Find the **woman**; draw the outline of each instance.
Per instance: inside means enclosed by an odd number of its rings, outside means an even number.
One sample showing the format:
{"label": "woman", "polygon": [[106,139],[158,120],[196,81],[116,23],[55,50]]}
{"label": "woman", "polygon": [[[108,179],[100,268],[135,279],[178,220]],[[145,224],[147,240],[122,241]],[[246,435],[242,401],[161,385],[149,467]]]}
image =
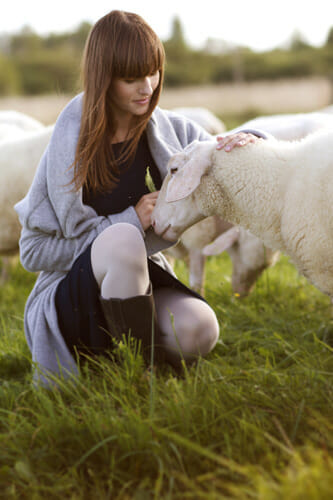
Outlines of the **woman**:
{"label": "woman", "polygon": [[[219,328],[215,313],[204,300],[177,280],[160,251],[171,244],[156,236],[150,225],[150,217],[159,191],[150,193],[144,183],[147,165],[158,190],[166,173],[166,164],[171,155],[181,150],[194,140],[208,140],[212,137],[192,122],[157,107],[163,80],[164,52],[162,44],[150,27],[136,14],[112,11],[97,22],[87,40],[83,61],[83,93],[75,97],[59,116],[50,142],[43,156],[28,194],[16,207],[22,226],[20,245],[21,262],[28,271],[41,271],[27,302],[25,312],[25,329],[38,380],[46,384],[52,374],[77,374],[76,357],[85,352],[96,354],[106,352],[113,346],[113,339],[128,333],[141,341],[144,355],[150,358],[150,349],[153,341],[155,360],[163,359],[178,367],[181,359],[190,360],[210,352],[218,338]],[[230,148],[256,140],[253,135],[241,133],[220,139],[217,148]]]}

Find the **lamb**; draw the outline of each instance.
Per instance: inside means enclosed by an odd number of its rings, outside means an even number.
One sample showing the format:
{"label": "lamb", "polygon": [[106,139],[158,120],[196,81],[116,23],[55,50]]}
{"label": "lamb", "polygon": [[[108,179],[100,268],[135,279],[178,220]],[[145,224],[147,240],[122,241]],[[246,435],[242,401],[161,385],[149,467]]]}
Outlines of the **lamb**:
{"label": "lamb", "polygon": [[[261,241],[249,232],[241,228],[234,227],[229,223],[216,216],[207,218],[192,226],[182,234],[178,243],[164,252],[169,259],[177,258],[187,261],[189,268],[189,281],[191,288],[204,295],[204,287],[206,255],[203,251],[204,247],[218,237],[218,242],[213,248],[215,253],[222,253],[225,249],[230,257],[233,265],[232,274],[232,290],[239,296],[246,296],[251,290],[260,274],[268,267],[276,262],[279,252],[266,249]],[[173,110],[195,121],[213,135],[217,135],[225,131],[225,124],[206,108],[198,108],[184,107]]]}
{"label": "lamb", "polygon": [[[237,228],[216,216],[203,220],[187,229],[181,236],[178,244],[165,251],[166,255],[187,260],[189,264],[189,283],[192,288],[204,295],[204,272],[206,256],[220,254],[225,250],[229,253],[232,263],[232,286],[233,292],[242,297],[248,295],[261,273],[268,267],[274,265],[279,256],[279,252],[270,249],[264,246],[261,240],[242,227]],[[299,139],[321,128],[333,128],[333,118],[322,112],[283,114],[268,116],[260,116],[241,125],[238,129],[260,129],[281,140],[292,140]],[[204,108],[176,108],[175,110],[196,121],[213,135],[217,135],[224,131],[214,115]],[[217,239],[213,242],[212,237]]]}
{"label": "lamb", "polygon": [[30,132],[25,132],[24,136],[0,142],[0,255],[9,255],[15,253],[18,249],[18,244],[21,228],[17,215],[13,207],[18,201],[24,197],[29,188],[41,156],[49,141],[53,130],[53,126],[49,126]]}
{"label": "lamb", "polygon": [[234,224],[242,226],[261,239],[268,248],[277,249],[290,256],[298,270],[314,284],[319,290],[333,298],[333,213],[331,207],[333,196],[333,130],[322,130],[297,141],[280,141],[273,138],[235,149],[229,153],[217,149],[214,141],[192,143],[186,150],[173,156],[168,164],[168,174],[164,180],[152,217],[152,224],[156,233],[167,240],[174,241],[189,227],[205,217],[217,215]]}

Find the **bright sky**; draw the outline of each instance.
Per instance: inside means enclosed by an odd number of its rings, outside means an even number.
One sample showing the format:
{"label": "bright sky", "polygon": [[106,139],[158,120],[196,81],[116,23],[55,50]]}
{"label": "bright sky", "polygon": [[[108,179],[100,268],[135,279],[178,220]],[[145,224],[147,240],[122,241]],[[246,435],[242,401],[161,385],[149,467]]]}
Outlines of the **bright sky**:
{"label": "bright sky", "polygon": [[259,0],[237,0],[233,2],[224,0],[142,0],[86,0],[78,2],[71,0],[56,0],[52,2],[37,0],[6,0],[0,19],[0,34],[18,31],[23,25],[28,25],[40,34],[73,30],[83,21],[95,22],[112,9],[126,10],[138,13],[148,22],[162,40],[166,40],[170,35],[173,16],[177,15],[182,23],[186,40],[191,46],[200,48],[208,37],[222,39],[226,41],[248,46],[256,50],[266,50],[280,45],[288,40],[291,34],[297,30],[313,45],[319,46],[325,42],[329,30],[333,25],[333,0],[327,0]]}

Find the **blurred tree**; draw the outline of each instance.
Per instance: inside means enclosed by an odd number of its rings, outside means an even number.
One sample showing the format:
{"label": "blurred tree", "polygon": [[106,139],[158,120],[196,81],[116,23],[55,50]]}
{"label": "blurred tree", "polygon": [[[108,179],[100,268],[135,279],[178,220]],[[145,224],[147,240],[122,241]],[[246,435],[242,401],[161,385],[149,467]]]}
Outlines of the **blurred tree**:
{"label": "blurred tree", "polygon": [[291,37],[290,44],[290,50],[295,51],[296,51],[309,48],[310,46],[303,34],[298,30],[295,30]]}
{"label": "blurred tree", "polygon": [[183,29],[180,19],[176,15],[172,22],[172,26],[171,37],[167,40],[164,43],[167,59],[173,61],[182,59],[190,50],[185,40]]}
{"label": "blurred tree", "polygon": [[19,33],[12,36],[10,43],[10,53],[14,55],[21,55],[33,52],[37,50],[42,47],[43,43],[43,39],[37,34],[27,25],[21,29]]}
{"label": "blurred tree", "polygon": [[0,53],[0,95],[4,95],[15,94],[19,93],[21,90],[21,80],[20,75],[11,61]]}
{"label": "blurred tree", "polygon": [[185,49],[187,48],[187,44],[186,44],[182,25],[181,21],[179,17],[175,16],[172,23],[172,31],[171,38],[168,40],[173,44],[180,49]]}
{"label": "blurred tree", "polygon": [[331,27],[328,33],[325,45],[328,46],[333,47],[333,27]]}
{"label": "blurred tree", "polygon": [[[166,54],[165,86],[197,85],[233,81],[252,81],[260,79],[294,78],[315,75],[320,75],[333,80],[332,72],[333,62],[333,28],[329,31],[326,43],[320,48],[310,46],[298,30],[293,33],[288,48],[258,53],[245,47],[233,48],[226,43],[212,44],[213,50],[207,50],[208,46],[201,50],[194,50],[187,44],[182,24],[178,17],[173,18],[170,38],[164,42]],[[73,32],[57,33],[41,36],[34,32],[28,25],[15,34],[0,38],[0,93],[5,94],[21,92],[27,94],[58,92],[73,93],[78,90],[79,67],[85,42],[90,31],[91,24],[83,21]]]}

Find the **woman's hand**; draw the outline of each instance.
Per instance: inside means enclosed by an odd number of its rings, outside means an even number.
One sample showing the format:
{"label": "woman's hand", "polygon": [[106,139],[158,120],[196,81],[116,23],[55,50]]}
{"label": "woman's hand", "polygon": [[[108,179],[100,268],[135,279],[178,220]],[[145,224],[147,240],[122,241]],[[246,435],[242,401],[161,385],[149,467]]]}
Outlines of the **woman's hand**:
{"label": "woman's hand", "polygon": [[243,146],[247,144],[256,142],[259,138],[251,133],[240,132],[232,134],[222,137],[218,136],[217,138],[218,144],[216,149],[220,150],[224,148],[225,151],[229,152],[235,147],[239,147]]}
{"label": "woman's hand", "polygon": [[151,223],[151,215],[154,208],[156,204],[157,196],[158,198],[159,191],[154,191],[154,192],[143,195],[138,202],[135,207],[135,209],[144,231],[150,227]]}

